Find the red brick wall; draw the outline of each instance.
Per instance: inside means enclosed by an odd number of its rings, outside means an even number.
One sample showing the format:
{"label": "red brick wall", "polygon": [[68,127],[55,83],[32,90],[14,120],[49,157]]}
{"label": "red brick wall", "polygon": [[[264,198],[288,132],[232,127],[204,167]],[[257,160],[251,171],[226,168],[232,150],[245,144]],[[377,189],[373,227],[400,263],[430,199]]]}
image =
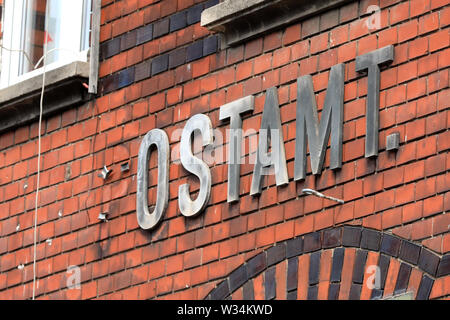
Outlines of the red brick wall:
{"label": "red brick wall", "polygon": [[[228,274],[249,259],[274,244],[305,234],[345,224],[359,225],[393,234],[430,249],[440,256],[449,252],[450,167],[449,40],[450,7],[447,1],[431,0],[391,1],[357,1],[232,48],[219,51],[215,45],[217,38],[199,25],[197,12],[203,2],[191,0],[142,0],[126,1],[102,0],[100,92],[91,102],[44,120],[42,142],[41,192],[38,213],[37,275],[38,279],[37,295],[38,299],[130,299],[171,298],[202,299]],[[218,163],[211,166],[213,184],[208,208],[194,218],[185,218],[179,212],[177,198],[178,186],[187,182],[199,185],[179,164],[170,164],[170,200],[162,223],[152,232],[139,229],[136,217],[136,185],[137,155],[142,137],[152,128],[162,128],[169,134],[183,126],[189,117],[198,113],[208,114],[214,127],[225,131],[230,124],[219,121],[219,108],[226,103],[251,94],[255,94],[255,111],[243,119],[243,128],[259,130],[266,89],[274,85],[278,90],[290,184],[284,187],[276,187],[274,177],[264,178],[263,191],[258,198],[249,195],[253,166],[245,163],[241,170],[241,197],[237,204],[226,203],[227,164]],[[0,135],[0,299],[29,299],[32,291],[33,227],[37,164],[37,122]],[[304,182],[293,182],[296,97],[296,77],[312,74],[319,109],[323,106],[330,67],[345,62],[345,74],[343,168],[338,171],[328,170],[329,150],[325,160],[325,170],[316,178],[309,173]],[[367,76],[355,72],[355,57],[390,44],[395,46],[395,61],[381,72],[380,113],[380,153],[376,160],[364,159],[365,119]],[[381,29],[369,31],[365,24],[369,3],[381,6]],[[66,288],[67,268],[71,265],[81,266],[81,290]],[[298,197],[305,186],[347,201],[344,205],[310,196]],[[450,276],[435,280],[430,298],[448,297]],[[400,131],[400,148],[395,154],[385,151],[386,135]],[[106,182],[97,176],[104,164],[114,170]],[[149,202],[155,201],[156,179],[150,178]],[[156,174],[156,153],[152,153],[150,174]],[[130,171],[122,174],[119,165],[130,160]],[[107,222],[100,222],[96,217],[105,210],[109,213]],[[153,39],[145,37],[151,26]],[[171,148],[179,142],[171,138]]]}

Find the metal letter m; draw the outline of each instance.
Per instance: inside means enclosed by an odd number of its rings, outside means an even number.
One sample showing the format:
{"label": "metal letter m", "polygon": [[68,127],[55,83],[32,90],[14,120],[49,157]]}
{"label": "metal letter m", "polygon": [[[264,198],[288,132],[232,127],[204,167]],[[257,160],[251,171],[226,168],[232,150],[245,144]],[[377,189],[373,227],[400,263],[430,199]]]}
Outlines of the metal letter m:
{"label": "metal letter m", "polygon": [[306,178],[306,137],[308,140],[312,174],[320,174],[322,170],[329,138],[331,132],[330,165],[330,169],[342,168],[342,143],[343,121],[344,76],[344,64],[338,64],[331,68],[326,96],[321,116],[320,124],[318,117],[317,107],[311,75],[303,76],[297,79],[297,97],[296,120],[296,141],[294,175],[294,180],[300,180]]}

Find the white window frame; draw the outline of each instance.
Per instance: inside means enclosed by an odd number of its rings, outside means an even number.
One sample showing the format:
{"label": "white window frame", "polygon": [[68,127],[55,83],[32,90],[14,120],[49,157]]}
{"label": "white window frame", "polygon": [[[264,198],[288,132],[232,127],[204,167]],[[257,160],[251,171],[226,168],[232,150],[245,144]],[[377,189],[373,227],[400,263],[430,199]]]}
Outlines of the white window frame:
{"label": "white window frame", "polygon": [[[42,62],[41,67],[21,75],[18,75],[21,64],[23,53],[18,51],[23,49],[24,22],[26,15],[25,5],[28,0],[4,0],[3,4],[4,8],[3,39],[3,47],[13,50],[11,51],[5,49],[1,49],[2,61],[0,73],[0,89],[13,85],[39,75],[43,73]],[[88,62],[89,43],[90,13],[92,7],[91,0],[84,0],[82,11],[80,15],[81,30],[73,30],[73,34],[63,36],[70,39],[79,38],[80,48],[82,43],[88,48],[77,53],[66,50],[66,54],[65,58],[46,65],[45,70],[48,71],[56,69],[76,61]],[[66,31],[72,29],[67,27]],[[69,0],[59,0],[63,2]]]}

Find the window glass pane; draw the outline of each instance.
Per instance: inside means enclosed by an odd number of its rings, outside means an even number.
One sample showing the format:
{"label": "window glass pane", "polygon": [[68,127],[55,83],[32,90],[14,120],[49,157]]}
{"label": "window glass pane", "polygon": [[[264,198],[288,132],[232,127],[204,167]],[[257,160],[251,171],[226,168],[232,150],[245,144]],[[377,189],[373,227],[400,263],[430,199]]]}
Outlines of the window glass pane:
{"label": "window glass pane", "polygon": [[84,0],[83,3],[83,18],[82,27],[83,25],[81,44],[81,51],[88,50],[90,47],[91,18],[92,10],[92,0]]}
{"label": "window glass pane", "polygon": [[[40,70],[33,70],[39,61],[38,69],[42,67],[42,58],[45,44],[47,53],[47,70],[54,69],[76,60],[87,61],[87,51],[90,46],[90,29],[92,0],[4,0],[3,46],[8,49],[0,50],[2,57],[2,69],[0,73],[0,89],[40,74]],[[44,31],[47,25],[48,32]]]}
{"label": "window glass pane", "polygon": [[[48,55],[47,53],[46,63],[49,64],[56,62],[62,63],[72,61],[80,58],[79,53],[87,48],[86,43],[83,39],[88,38],[84,33],[89,31],[89,27],[84,24],[89,22],[87,9],[85,2],[91,2],[86,0],[26,0],[24,11],[23,36],[22,46],[30,58],[33,64],[29,63],[24,56],[21,60],[19,70],[19,75],[32,71],[36,64],[43,55],[43,48],[46,43]],[[44,31],[46,22],[48,31]]]}
{"label": "window glass pane", "polygon": [[51,63],[56,61],[73,60],[81,50],[80,43],[82,31],[82,22],[83,0],[48,0],[49,5],[48,14],[48,45],[47,49],[49,53],[47,60],[47,63]]}
{"label": "window glass pane", "polygon": [[[23,16],[24,16],[22,25],[23,33],[21,41],[22,43],[23,49],[27,54],[31,61],[28,61],[22,54],[20,58],[20,62],[19,75],[33,70],[33,67],[43,55],[43,46],[45,34],[45,16],[46,0],[26,0],[25,3]],[[13,30],[13,36],[16,37],[20,36],[19,30]]]}

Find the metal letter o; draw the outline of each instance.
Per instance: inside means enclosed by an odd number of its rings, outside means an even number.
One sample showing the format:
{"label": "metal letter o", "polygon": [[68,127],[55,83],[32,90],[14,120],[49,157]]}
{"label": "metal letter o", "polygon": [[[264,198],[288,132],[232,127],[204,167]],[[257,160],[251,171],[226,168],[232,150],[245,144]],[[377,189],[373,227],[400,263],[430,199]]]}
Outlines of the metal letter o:
{"label": "metal letter o", "polygon": [[[148,230],[153,228],[162,220],[163,214],[168,205],[169,193],[169,142],[167,134],[162,129],[153,129],[146,134],[143,139],[140,146],[138,157],[137,184],[137,195],[136,199],[137,211],[137,218],[139,226],[143,229]],[[148,203],[148,180],[150,149],[152,145],[156,146],[158,153],[158,175],[157,196],[156,205],[152,213],[149,212]]]}

